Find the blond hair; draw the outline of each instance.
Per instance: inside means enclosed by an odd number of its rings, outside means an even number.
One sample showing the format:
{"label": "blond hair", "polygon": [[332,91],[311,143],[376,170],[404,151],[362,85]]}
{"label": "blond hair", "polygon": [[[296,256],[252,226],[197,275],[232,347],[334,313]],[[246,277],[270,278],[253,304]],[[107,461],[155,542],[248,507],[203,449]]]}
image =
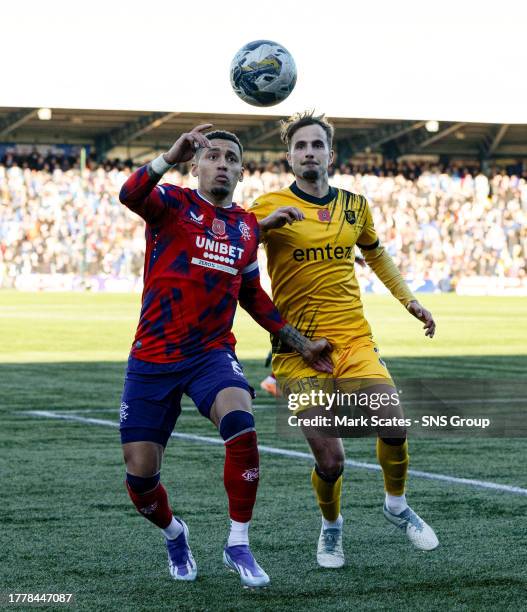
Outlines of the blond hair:
{"label": "blond hair", "polygon": [[281,127],[280,134],[282,142],[289,148],[293,136],[297,130],[303,127],[311,125],[319,125],[324,131],[326,135],[329,149],[331,149],[334,135],[334,128],[332,124],[327,121],[324,114],[319,115],[315,115],[315,111],[313,110],[294,114],[286,120],[281,121]]}

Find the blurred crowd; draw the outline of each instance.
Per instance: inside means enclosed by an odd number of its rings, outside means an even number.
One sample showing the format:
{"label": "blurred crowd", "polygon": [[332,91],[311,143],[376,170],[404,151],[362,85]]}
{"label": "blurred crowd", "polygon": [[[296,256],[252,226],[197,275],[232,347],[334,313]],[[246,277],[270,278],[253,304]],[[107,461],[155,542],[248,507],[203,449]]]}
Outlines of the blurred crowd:
{"label": "blurred crowd", "polygon": [[[527,245],[527,175],[511,174],[496,169],[489,177],[476,167],[461,167],[411,163],[398,164],[387,162],[382,165],[343,164],[332,170],[331,184],[367,196],[371,203],[378,234],[406,278],[430,280],[444,291],[453,290],[461,277],[474,275],[525,278]],[[88,158],[85,169],[81,171],[77,159],[36,154],[23,157],[7,156],[0,160],[0,286],[13,286],[17,275],[36,273],[52,274],[105,275],[116,277],[136,277],[142,274],[144,247],[144,223],[119,203],[118,194],[121,186],[132,170],[132,162],[109,160],[100,164]],[[246,207],[261,193],[282,188],[294,181],[284,160],[265,164],[247,163],[244,180],[235,191],[235,200]],[[165,181],[194,188],[197,184],[184,167],[165,175]]]}

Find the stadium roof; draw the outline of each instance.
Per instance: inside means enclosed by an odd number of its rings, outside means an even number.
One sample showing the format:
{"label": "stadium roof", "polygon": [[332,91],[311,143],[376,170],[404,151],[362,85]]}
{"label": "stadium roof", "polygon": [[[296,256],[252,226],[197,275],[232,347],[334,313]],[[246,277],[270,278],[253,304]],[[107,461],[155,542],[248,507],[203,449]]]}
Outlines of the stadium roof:
{"label": "stadium roof", "polygon": [[[101,155],[117,146],[132,146],[146,150],[168,148],[180,133],[202,123],[212,122],[216,127],[231,130],[239,135],[248,151],[284,151],[279,136],[279,117],[270,115],[218,114],[108,110],[52,109],[51,120],[39,120],[37,108],[0,107],[0,143],[39,144],[72,144],[93,146]],[[380,152],[391,157],[397,157],[406,154],[431,155],[444,155],[456,158],[510,158],[527,157],[527,125],[454,122],[440,122],[437,133],[427,131],[425,121],[382,119],[338,118],[331,118],[336,128],[336,148],[346,156],[363,152]]]}
{"label": "stadium roof", "polygon": [[265,4],[244,0],[185,2],[158,0],[151,6],[140,0],[121,2],[90,0],[89,5],[59,0],[8,2],[2,10],[2,46],[8,52],[2,66],[0,106],[101,109],[261,115],[262,111],[239,100],[230,87],[229,68],[236,51],[249,41],[264,39],[276,40],[293,54],[298,70],[297,86],[287,100],[263,112],[266,116],[283,115],[314,107],[332,117],[348,117],[527,124],[527,82],[521,68],[527,64],[525,37],[527,3],[514,0],[475,3],[456,0],[371,0],[367,2],[337,2],[268,0]]}

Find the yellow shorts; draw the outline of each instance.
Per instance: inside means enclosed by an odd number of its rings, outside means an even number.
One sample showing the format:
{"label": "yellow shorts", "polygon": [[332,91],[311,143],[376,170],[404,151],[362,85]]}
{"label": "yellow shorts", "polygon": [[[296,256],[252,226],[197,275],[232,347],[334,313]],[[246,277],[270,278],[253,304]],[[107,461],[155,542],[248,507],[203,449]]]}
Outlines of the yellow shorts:
{"label": "yellow shorts", "polygon": [[[381,358],[377,347],[371,337],[365,337],[354,342],[348,347],[334,349],[331,355],[334,366],[333,374],[320,373],[307,365],[301,356],[296,353],[273,354],[273,370],[282,393],[285,399],[291,394],[306,393],[322,391],[329,393],[337,391],[348,392],[372,386],[383,385],[396,387],[384,362]],[[308,410],[309,406],[297,409],[294,414]]]}
{"label": "yellow shorts", "polygon": [[366,337],[358,340],[347,347],[334,349],[331,355],[334,366],[334,373],[330,375],[318,372],[309,366],[298,353],[288,353],[274,354],[272,362],[273,372],[278,380],[286,381],[290,380],[315,377],[325,379],[357,379],[366,378],[385,379],[392,383],[392,378],[384,362],[381,358],[377,346],[371,337]]}

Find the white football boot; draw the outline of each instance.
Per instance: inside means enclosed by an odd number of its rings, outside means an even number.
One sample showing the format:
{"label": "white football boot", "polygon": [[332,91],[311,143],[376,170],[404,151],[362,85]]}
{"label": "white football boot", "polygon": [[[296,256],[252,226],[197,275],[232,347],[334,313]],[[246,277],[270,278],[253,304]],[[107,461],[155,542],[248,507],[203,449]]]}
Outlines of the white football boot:
{"label": "white football boot", "polygon": [[404,511],[399,514],[395,514],[389,511],[385,503],[383,507],[383,512],[386,519],[404,532],[412,544],[419,550],[428,551],[435,549],[439,544],[438,539],[433,529],[425,522],[408,506]]}
{"label": "white football boot", "polygon": [[342,540],[343,530],[343,522],[340,527],[336,527],[324,528],[324,523],[322,525],[318,542],[317,555],[317,561],[320,566],[326,568],[331,568],[335,569],[343,566],[345,562]]}
{"label": "white football boot", "polygon": [[267,574],[256,561],[248,545],[236,545],[232,546],[226,546],[223,552],[223,561],[225,566],[230,570],[239,574],[241,582],[244,588],[256,588],[267,587],[270,583],[270,579]]}

